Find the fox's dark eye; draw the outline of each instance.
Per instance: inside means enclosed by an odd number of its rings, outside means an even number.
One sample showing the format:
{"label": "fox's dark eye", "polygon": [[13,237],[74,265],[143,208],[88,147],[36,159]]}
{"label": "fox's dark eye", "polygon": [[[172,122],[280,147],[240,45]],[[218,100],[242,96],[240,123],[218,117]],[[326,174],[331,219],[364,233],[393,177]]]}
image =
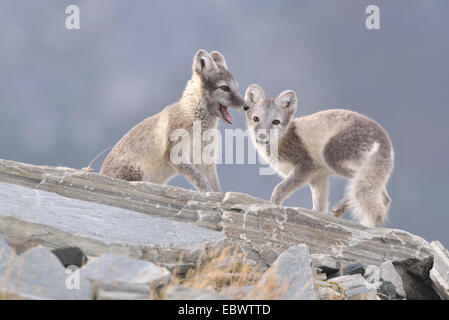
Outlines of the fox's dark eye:
{"label": "fox's dark eye", "polygon": [[256,116],[254,116],[253,119],[254,122],[259,122],[259,118]]}
{"label": "fox's dark eye", "polygon": [[275,125],[279,125],[280,123],[280,121],[276,119],[277,120],[273,120],[272,124]]}
{"label": "fox's dark eye", "polygon": [[229,92],[230,90],[231,89],[227,86],[222,86],[219,88],[226,92]]}

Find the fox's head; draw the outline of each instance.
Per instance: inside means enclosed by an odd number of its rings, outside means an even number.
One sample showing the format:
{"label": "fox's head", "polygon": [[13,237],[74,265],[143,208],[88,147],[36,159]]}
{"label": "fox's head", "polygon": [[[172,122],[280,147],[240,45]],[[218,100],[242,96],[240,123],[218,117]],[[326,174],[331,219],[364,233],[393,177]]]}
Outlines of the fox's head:
{"label": "fox's head", "polygon": [[207,100],[209,112],[213,115],[219,117],[226,123],[232,124],[232,118],[228,110],[229,107],[242,111],[245,103],[238,90],[238,84],[231,73],[229,72],[224,58],[219,52],[215,51],[211,52],[210,54],[203,50],[199,50],[194,57],[193,66],[193,73],[197,75],[201,81],[202,93],[203,97]]}
{"label": "fox's head", "polygon": [[280,93],[278,97],[274,99],[267,98],[262,88],[258,84],[251,84],[248,88],[245,95],[245,101],[248,108],[246,114],[247,125],[257,144],[270,144],[270,134],[274,132],[271,130],[277,130],[277,137],[281,137],[285,132],[297,108],[297,98],[295,92],[291,90],[287,90]]}

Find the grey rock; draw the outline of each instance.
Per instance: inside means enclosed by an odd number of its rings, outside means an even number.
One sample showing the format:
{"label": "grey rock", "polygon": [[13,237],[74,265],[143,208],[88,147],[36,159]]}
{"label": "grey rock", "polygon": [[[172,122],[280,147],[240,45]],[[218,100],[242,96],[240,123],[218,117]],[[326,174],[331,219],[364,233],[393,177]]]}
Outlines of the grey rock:
{"label": "grey rock", "polygon": [[91,281],[96,289],[96,293],[97,299],[109,299],[118,298],[123,299],[127,298],[132,299],[149,299],[151,291],[155,291],[170,282],[171,278],[171,273],[166,269],[149,262],[116,255],[106,254],[93,260],[80,269],[80,276]]}
{"label": "grey rock", "polygon": [[0,278],[2,278],[0,285],[0,292],[4,294],[11,295],[21,299],[52,299],[50,300],[59,299],[67,300],[78,299],[92,299],[92,288],[90,283],[86,280],[79,278],[79,288],[67,286],[70,281],[69,274],[55,255],[46,247],[38,246],[16,257],[6,265],[0,266]]}
{"label": "grey rock", "polygon": [[438,296],[431,287],[430,279],[424,281],[404,268],[403,266],[392,263],[392,261],[384,261],[379,267],[381,281],[389,282],[395,287],[396,295],[386,293],[390,296],[397,298],[402,298],[404,297],[411,300],[431,300],[438,299]]}
{"label": "grey rock", "polygon": [[327,280],[327,276],[325,272],[320,268],[313,268],[314,270],[314,278],[318,280],[324,281]]}
{"label": "grey rock", "polygon": [[352,263],[341,269],[341,270],[329,275],[329,278],[331,278],[339,276],[346,275],[363,274],[365,270],[364,265],[359,262],[354,262],[356,263]]}
{"label": "grey rock", "polygon": [[[12,233],[22,239],[26,229],[31,224],[32,236],[50,247],[68,246],[80,246],[89,256],[109,252],[119,253],[147,260],[174,264],[181,253],[191,261],[197,259],[196,250],[192,248],[192,242],[197,243],[197,249],[218,244],[221,233],[206,236],[204,229],[190,229],[184,225],[190,223],[213,230],[221,230],[230,241],[239,243],[248,253],[250,258],[266,267],[272,264],[282,252],[299,243],[307,244],[311,253],[334,255],[343,266],[357,261],[365,265],[378,265],[386,259],[391,261],[404,272],[404,277],[411,275],[423,283],[430,282],[429,272],[433,265],[433,249],[425,240],[402,230],[381,228],[366,228],[354,222],[334,217],[328,214],[314,212],[300,208],[279,207],[261,199],[238,193],[202,193],[175,187],[143,182],[128,182],[108,177],[95,173],[63,168],[37,166],[0,159],[0,182],[24,186],[28,188],[49,191],[63,196],[109,206],[97,211],[90,211],[77,233],[72,229],[67,230],[67,220],[63,219],[61,227],[58,215],[53,225],[38,222],[35,216],[25,217],[19,201],[9,202],[8,215],[0,214],[0,235],[7,236],[7,241],[15,240]],[[164,234],[168,227],[168,219],[182,222],[183,226],[175,230],[184,236],[190,235],[200,242],[183,238],[184,249],[167,240],[171,235],[162,235],[163,243],[149,243],[142,239],[159,230]],[[161,216],[165,222],[154,220],[157,227],[147,232],[147,223],[141,223],[146,227],[139,228],[139,218],[151,224],[136,211],[155,219]],[[111,215],[116,217],[111,224],[106,218],[107,212],[115,212]],[[86,221],[95,227],[82,234]],[[9,186],[2,185],[0,194],[8,191]],[[114,211],[111,206],[134,211]],[[58,210],[64,212],[67,208],[63,204]],[[130,237],[129,233],[134,227],[136,231]],[[118,235],[116,225],[120,225],[121,229]],[[17,193],[13,191],[13,196],[17,201]],[[31,202],[38,203],[38,196]],[[111,239],[103,224],[110,231]],[[98,226],[100,233],[94,233]],[[201,235],[204,239],[198,239],[197,235]],[[77,225],[75,221],[68,226]]]}
{"label": "grey rock", "polygon": [[449,251],[443,247],[441,243],[437,241],[433,241],[431,244],[434,251],[434,265],[430,272],[430,276],[432,283],[433,287],[440,297],[442,299],[449,300]]}
{"label": "grey rock", "polygon": [[16,185],[0,183],[0,235],[15,242],[26,241],[30,238],[37,240],[43,245],[53,248],[70,247],[74,246],[78,247],[88,255],[97,256],[104,253],[113,253],[163,263],[178,263],[181,255],[185,258],[184,262],[194,266],[203,249],[219,247],[226,239],[223,233],[189,224],[134,212],[115,207],[103,205],[85,201],[63,197],[57,194],[40,190],[35,190]]}
{"label": "grey rock", "polygon": [[223,296],[215,292],[211,292],[203,290],[200,290],[184,286],[172,286],[167,289],[164,299],[169,300],[220,300],[229,299],[229,297]]}
{"label": "grey rock", "polygon": [[401,278],[406,297],[409,300],[438,300],[440,299],[438,295],[432,287],[432,284],[430,279],[423,280],[404,268],[403,266],[394,264],[395,269]]}
{"label": "grey rock", "polygon": [[[0,159],[0,182],[19,185],[29,188],[53,192],[65,197],[118,207],[132,211],[146,213],[152,216],[157,216],[185,222],[190,222],[217,230],[221,229],[219,225],[220,220],[216,205],[223,200],[224,195],[220,193],[202,193],[177,187],[145,182],[129,182],[113,178],[96,173],[63,167],[38,166]],[[245,195],[238,196],[239,200],[244,197],[244,203],[254,203],[254,198]],[[230,195],[229,203],[235,203]]]}
{"label": "grey rock", "polygon": [[382,281],[379,285],[377,290],[380,295],[389,300],[397,299],[401,299],[402,297],[397,294],[396,288],[391,282],[387,281]]}
{"label": "grey rock", "polygon": [[333,289],[329,287],[319,287],[319,294],[320,300],[340,300],[344,299],[344,295]]}
{"label": "grey rock", "polygon": [[270,279],[270,278],[276,281],[281,286],[286,285],[286,290],[279,298],[283,300],[313,300],[317,299],[313,277],[313,271],[311,265],[311,257],[307,245],[303,244],[291,247],[279,256],[272,266],[263,276],[261,280],[261,285]]}
{"label": "grey rock", "polygon": [[328,276],[340,270],[341,265],[337,258],[331,255],[327,254],[312,254],[311,256],[312,262],[312,266],[322,269],[323,272]]}
{"label": "grey rock", "polygon": [[343,289],[343,293],[348,300],[376,300],[377,295],[377,291],[375,287],[367,283],[363,276],[359,274],[354,275],[347,275],[341,276],[328,280],[329,284],[330,283],[336,284],[339,288]]}
{"label": "grey rock", "polygon": [[365,269],[362,263],[358,262],[351,264],[343,268],[343,275],[347,275],[362,274],[365,272]]}
{"label": "grey rock", "polygon": [[367,282],[372,284],[376,284],[379,283],[380,279],[380,270],[378,266],[372,265],[368,265],[370,266],[367,266],[363,275]]}
{"label": "grey rock", "polygon": [[158,296],[159,291],[152,287],[144,284],[136,283],[138,284],[122,283],[96,283],[95,290],[95,299],[98,300],[148,300]]}
{"label": "grey rock", "polygon": [[269,204],[264,205],[260,204],[245,207],[239,212],[232,210],[235,206],[228,203],[222,203],[220,207],[223,212],[223,219],[222,224],[225,234],[231,239],[239,239],[248,247],[248,251],[256,252],[258,256],[255,260],[269,265],[284,251],[289,247],[301,243],[307,244],[312,254],[326,254],[333,255],[344,266],[357,261],[365,265],[378,265],[386,259],[394,261],[396,265],[401,265],[407,270],[425,281],[429,278],[429,272],[432,266],[433,256],[430,245],[423,239],[402,230],[381,228],[366,228],[354,222],[334,217],[328,214],[313,212],[298,208],[277,207]]}
{"label": "grey rock", "polygon": [[8,262],[14,258],[15,254],[11,247],[8,244],[3,238],[0,238],[0,270],[5,267],[8,263]]}
{"label": "grey rock", "polygon": [[[379,266],[380,272],[380,277],[382,281],[391,283],[394,287],[397,294],[385,293],[389,296],[393,296],[394,298],[399,297],[406,297],[406,293],[405,293],[403,281],[401,277],[395,268],[391,261],[385,261]],[[391,288],[389,288],[389,291],[391,291]]]}

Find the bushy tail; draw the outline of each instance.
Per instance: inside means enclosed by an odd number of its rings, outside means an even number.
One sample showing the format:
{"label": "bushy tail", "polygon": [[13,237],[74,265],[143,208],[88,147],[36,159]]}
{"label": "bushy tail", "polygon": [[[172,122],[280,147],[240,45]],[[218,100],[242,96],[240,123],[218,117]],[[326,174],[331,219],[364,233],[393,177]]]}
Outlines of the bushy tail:
{"label": "bushy tail", "polygon": [[386,185],[390,176],[393,166],[393,155],[390,146],[381,145],[376,142],[367,154],[361,168],[357,172],[354,178],[349,185],[347,196],[349,204],[352,208],[353,216],[363,225],[369,227],[373,227],[386,220],[391,200],[386,190]]}

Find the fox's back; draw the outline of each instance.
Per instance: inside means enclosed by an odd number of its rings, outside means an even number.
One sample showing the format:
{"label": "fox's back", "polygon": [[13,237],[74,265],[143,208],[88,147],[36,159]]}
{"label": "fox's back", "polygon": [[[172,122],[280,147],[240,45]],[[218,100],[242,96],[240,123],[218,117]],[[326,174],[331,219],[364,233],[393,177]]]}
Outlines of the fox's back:
{"label": "fox's back", "polygon": [[350,127],[360,123],[368,123],[381,128],[375,121],[359,113],[350,110],[342,109],[329,109],[312,114],[297,118],[293,120],[296,129],[296,133],[301,139],[313,156],[321,153],[326,143],[334,136]]}

